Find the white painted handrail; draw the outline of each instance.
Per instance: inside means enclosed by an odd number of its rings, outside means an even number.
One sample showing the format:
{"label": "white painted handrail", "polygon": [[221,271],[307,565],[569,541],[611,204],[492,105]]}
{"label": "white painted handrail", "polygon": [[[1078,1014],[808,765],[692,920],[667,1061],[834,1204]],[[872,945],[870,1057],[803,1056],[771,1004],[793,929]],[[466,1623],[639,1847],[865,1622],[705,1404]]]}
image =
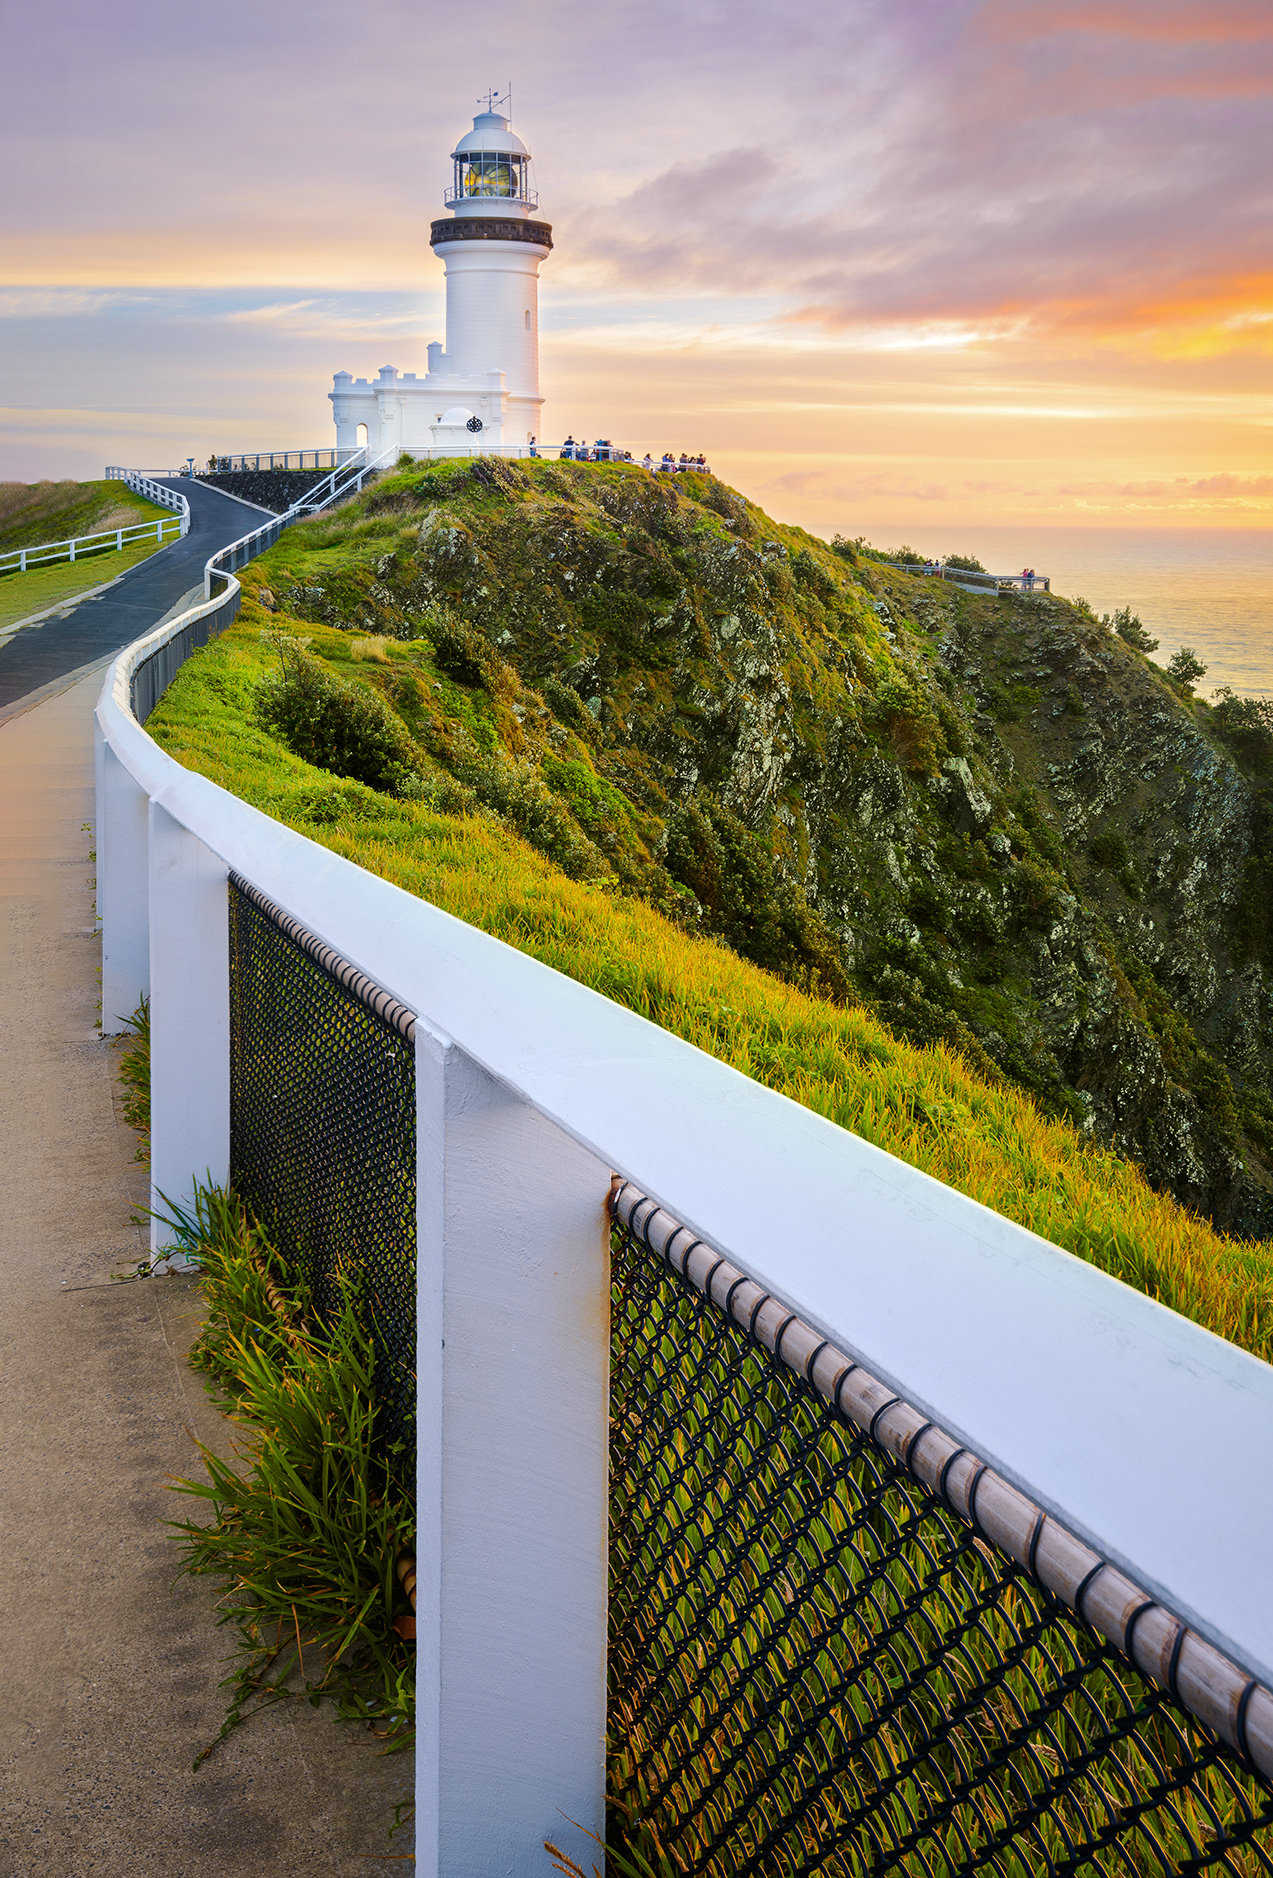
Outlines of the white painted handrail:
{"label": "white painted handrail", "polygon": [[160,543],[170,534],[173,538],[183,537],[189,529],[189,506],[185,498],[136,472],[128,471],[117,477],[154,502],[178,510],[178,519],[171,521],[162,518],[59,541],[0,552],[0,573],[25,572],[37,566],[66,561],[71,564],[88,553],[123,549],[125,544],[153,537]]}
{"label": "white painted handrail", "polygon": [[215,553],[205,565],[204,598],[211,599],[213,578],[231,579],[231,570],[245,564],[274,544],[283,529],[320,512],[348,495],[360,492],[367,477],[385,468],[400,452],[395,444],[369,461],[359,464],[356,459],[339,467],[296,501],[291,508]]}
{"label": "white painted handrail", "polygon": [[1266,1681],[1273,1679],[1273,1602],[1267,1596],[1266,1558],[1273,1531],[1273,1368],[1065,1252],[614,1004],[302,837],[169,759],[131,718],[128,675],[176,621],[121,653],[103,691],[97,714],[106,741],[146,796],[303,924],[452,1038],[462,1049],[600,1159],[613,1165],[959,1438],[1201,1632]]}
{"label": "white painted handrail", "polygon": [[[605,1652],[606,1283],[602,1205],[612,1168],[1006,1482],[1261,1684],[1273,1686],[1273,1608],[1266,1570],[1273,1530],[1273,1367],[590,990],[286,827],[166,756],[131,715],[132,675],[209,603],[134,643],[114,662],[99,700],[99,899],[104,929],[103,1012],[125,1012],[152,995],[153,1186],[180,1202],[196,1173],[229,1178],[227,879],[231,869],[416,1014],[418,1134],[420,1865],[449,1873],[531,1869],[563,1814],[600,1829]],[[485,1835],[471,1858],[461,1850],[478,1819]],[[525,1752],[527,1717],[534,1716],[536,1754]]]}

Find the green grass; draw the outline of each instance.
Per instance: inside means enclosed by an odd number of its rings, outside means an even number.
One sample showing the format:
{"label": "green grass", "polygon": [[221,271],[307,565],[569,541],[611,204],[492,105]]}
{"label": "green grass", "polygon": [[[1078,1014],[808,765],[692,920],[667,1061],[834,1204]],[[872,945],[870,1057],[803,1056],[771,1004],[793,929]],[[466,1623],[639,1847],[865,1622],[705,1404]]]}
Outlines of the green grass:
{"label": "green grass", "polygon": [[60,562],[12,576],[0,576],[0,632],[22,620],[72,600],[118,577],[171,543],[151,541],[127,543],[121,551],[110,549],[77,558],[76,563]]}
{"label": "green grass", "polygon": [[62,540],[107,529],[133,525],[149,518],[170,517],[175,512],[148,500],[120,481],[100,479],[87,482],[0,483],[0,552]]}
{"label": "green grass", "polygon": [[174,1488],[213,1516],[172,1522],[188,1573],[220,1583],[219,1622],[232,1628],[236,1642],[224,1736],[265,1705],[285,1700],[331,1701],[340,1718],[370,1724],[391,1751],[410,1746],[414,1699],[414,1654],[404,1639],[411,1611],[394,1567],[400,1552],[414,1553],[415,1528],[410,1496],[387,1465],[373,1385],[374,1347],[359,1310],[357,1275],[336,1275],[341,1307],[320,1323],[303,1287],[291,1282],[271,1243],[232,1194],[200,1187],[189,1215],[173,1209],[167,1222],[196,1264],[208,1315],[190,1360],[242,1430],[232,1464],[199,1443],[208,1479],[176,1481]]}
{"label": "green grass", "polygon": [[[147,726],[173,757],[313,839],[591,987],[1264,1358],[1273,1357],[1273,1262],[1268,1245],[1234,1243],[1151,1188],[1134,1165],[1088,1144],[1071,1125],[1045,1117],[1022,1091],[981,1080],[954,1050],[903,1043],[862,1007],[832,1005],[770,975],[712,940],[688,936],[641,899],[616,894],[603,877],[572,879],[515,834],[501,816],[478,806],[449,813],[459,791],[420,759],[434,800],[403,800],[333,776],[293,755],[255,716],[255,690],[279,665],[270,637],[296,628],[261,609],[252,593],[270,572],[267,562],[250,571],[241,618],[222,638],[187,664]],[[383,667],[354,660],[352,635],[312,625],[305,634],[312,655],[349,683]],[[388,646],[389,674],[426,686],[444,683],[425,640]]]}

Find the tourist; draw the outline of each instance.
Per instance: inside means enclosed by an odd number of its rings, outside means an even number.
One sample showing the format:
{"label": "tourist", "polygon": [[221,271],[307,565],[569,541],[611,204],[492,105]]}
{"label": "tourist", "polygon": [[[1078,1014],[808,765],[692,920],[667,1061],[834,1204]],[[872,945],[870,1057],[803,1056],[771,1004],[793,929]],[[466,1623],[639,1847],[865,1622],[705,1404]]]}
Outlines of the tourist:
{"label": "tourist", "polygon": [[647,450],[641,465],[647,472],[653,472],[654,466],[652,458],[650,454]]}
{"label": "tourist", "polygon": [[539,454],[536,439],[533,435],[529,439],[529,456],[532,458],[537,458]]}
{"label": "tourist", "polygon": [[568,435],[559,452],[559,459],[564,460],[574,460],[577,447],[572,436]]}

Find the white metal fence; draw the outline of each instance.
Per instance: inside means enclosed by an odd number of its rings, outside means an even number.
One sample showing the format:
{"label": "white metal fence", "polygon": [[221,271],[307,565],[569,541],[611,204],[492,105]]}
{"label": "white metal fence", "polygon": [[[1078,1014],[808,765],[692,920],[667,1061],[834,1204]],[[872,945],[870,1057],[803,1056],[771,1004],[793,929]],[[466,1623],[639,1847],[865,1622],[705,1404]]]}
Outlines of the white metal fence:
{"label": "white metal fence", "polygon": [[151,539],[159,542],[184,536],[189,528],[189,507],[185,498],[133,471],[122,472],[108,469],[106,473],[109,479],[122,480],[152,501],[180,511],[175,519],[160,518],[57,542],[0,552],[0,575],[17,572],[24,573],[37,567],[62,562],[72,563],[103,552],[122,551],[125,545]]}
{"label": "white metal fence", "polygon": [[972,592],[996,593],[1018,591],[1028,594],[1036,592],[1050,592],[1050,577],[1032,574],[995,574],[955,567],[941,562],[918,563],[886,560],[881,563],[918,576],[934,577]]}
{"label": "white metal fence", "polygon": [[418,1868],[452,1878],[536,1870],[566,1819],[603,1831],[606,1646],[608,1191],[614,1169],[808,1329],[809,1373],[828,1344],[861,1366],[924,1427],[933,1426],[1228,1659],[1230,1723],[1273,1770],[1273,1607],[1267,1577],[1272,1520],[1273,1368],[615,1004],[283,826],[170,759],[143,731],[131,704],[138,675],[183,633],[238,598],[231,574],[227,592],[138,641],[115,660],[97,705],[98,853],[105,1028],[148,994],[152,1013],[152,1187],[181,1203],[195,1178],[230,1178],[228,924],[230,870],[416,1015],[418,1339]]}

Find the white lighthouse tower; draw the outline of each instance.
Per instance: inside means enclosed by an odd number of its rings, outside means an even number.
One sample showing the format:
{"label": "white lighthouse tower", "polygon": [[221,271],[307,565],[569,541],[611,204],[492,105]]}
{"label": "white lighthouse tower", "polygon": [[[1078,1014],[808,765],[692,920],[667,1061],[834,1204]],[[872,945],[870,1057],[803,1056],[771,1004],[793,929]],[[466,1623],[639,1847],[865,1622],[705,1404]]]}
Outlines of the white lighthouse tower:
{"label": "white lighthouse tower", "polygon": [[405,451],[468,454],[479,448],[521,453],[542,431],[538,369],[538,273],[552,246],[551,227],[533,216],[537,206],[529,152],[497,107],[494,95],[452,152],[453,183],[444,200],[450,216],[433,221],[430,241],[446,270],[446,342],[428,345],[428,371],[422,378],[386,365],[373,382],[337,372],[331,397],[339,452],[352,452],[360,442],[358,427],[365,424],[371,457],[395,446]]}

